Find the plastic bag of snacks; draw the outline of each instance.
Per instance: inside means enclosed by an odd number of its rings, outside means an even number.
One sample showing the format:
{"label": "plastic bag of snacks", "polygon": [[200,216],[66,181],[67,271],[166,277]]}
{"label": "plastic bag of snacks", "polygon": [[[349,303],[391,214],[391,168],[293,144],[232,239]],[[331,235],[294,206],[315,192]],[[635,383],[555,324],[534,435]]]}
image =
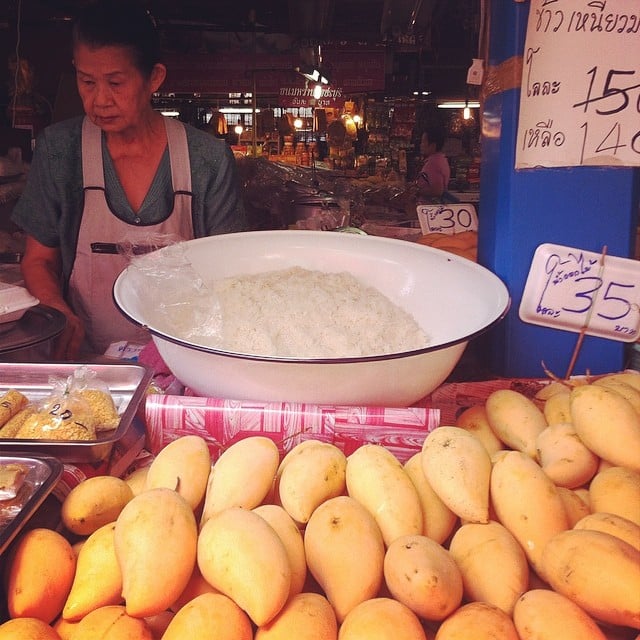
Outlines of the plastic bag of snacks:
{"label": "plastic bag of snacks", "polygon": [[95,372],[85,367],[80,367],[69,377],[50,380],[52,392],[38,403],[31,403],[21,411],[28,413],[12,438],[21,439],[84,440],[95,440],[98,432],[117,428],[119,421],[119,416],[113,400],[106,385],[97,378]]}

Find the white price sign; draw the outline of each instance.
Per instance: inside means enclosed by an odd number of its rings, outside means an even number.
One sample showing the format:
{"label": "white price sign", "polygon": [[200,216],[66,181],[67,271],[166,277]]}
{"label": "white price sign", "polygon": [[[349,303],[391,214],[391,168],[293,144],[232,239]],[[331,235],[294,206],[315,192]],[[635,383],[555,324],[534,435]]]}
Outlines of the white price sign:
{"label": "white price sign", "polygon": [[634,260],[600,254],[554,244],[542,244],[536,249],[525,286],[519,312],[520,318],[525,322],[612,339],[627,342],[635,342],[640,336],[640,262]]}
{"label": "white price sign", "polygon": [[417,214],[421,229],[423,234],[432,233],[437,233],[452,234],[467,231],[476,231],[478,227],[478,221],[476,209],[473,204],[465,203],[463,204],[439,204],[431,205],[421,204],[417,205]]}
{"label": "white price sign", "polygon": [[640,3],[636,0],[531,0],[523,58],[516,158],[516,169],[543,167],[585,166],[640,166]]}

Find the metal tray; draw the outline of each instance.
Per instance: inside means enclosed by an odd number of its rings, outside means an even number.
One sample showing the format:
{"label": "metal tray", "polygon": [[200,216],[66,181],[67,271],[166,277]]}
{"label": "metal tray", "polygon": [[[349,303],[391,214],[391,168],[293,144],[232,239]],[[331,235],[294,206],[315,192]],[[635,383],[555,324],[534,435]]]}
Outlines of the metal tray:
{"label": "metal tray", "polygon": [[85,366],[96,373],[96,378],[107,385],[120,415],[120,421],[116,429],[101,433],[96,440],[89,441],[69,440],[62,441],[52,440],[0,439],[0,451],[5,452],[18,450],[53,456],[66,463],[95,463],[105,460],[109,455],[114,444],[122,438],[127,431],[145,394],[153,373],[142,365],[124,362],[111,364],[93,363],[0,363],[0,395],[12,388],[24,394],[29,400],[36,401],[46,398],[52,391],[51,378],[67,378],[79,367]]}
{"label": "metal tray", "polygon": [[62,462],[55,458],[48,456],[33,456],[27,453],[22,454],[18,452],[14,455],[0,455],[0,464],[19,464],[28,470],[24,482],[15,500],[0,501],[0,556],[51,492],[62,474],[63,468]]}

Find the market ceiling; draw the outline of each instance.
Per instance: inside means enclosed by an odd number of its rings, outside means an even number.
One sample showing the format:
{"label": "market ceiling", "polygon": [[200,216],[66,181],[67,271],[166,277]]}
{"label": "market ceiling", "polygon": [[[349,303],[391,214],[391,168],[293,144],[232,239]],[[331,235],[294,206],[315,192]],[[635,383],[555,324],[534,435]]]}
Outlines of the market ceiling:
{"label": "market ceiling", "polygon": [[[304,38],[362,40],[389,40],[398,35],[414,33],[421,37],[436,38],[455,36],[450,30],[453,22],[457,23],[459,35],[477,21],[481,0],[145,0],[149,10],[164,28],[192,28],[224,31],[282,33]],[[33,22],[69,20],[88,0],[9,0],[0,4],[0,19],[6,22],[14,19],[19,11],[22,22]]]}
{"label": "market ceiling", "polygon": [[[174,47],[192,46],[194,42],[206,43],[207,32],[247,34],[252,32],[264,34],[284,34],[291,38],[293,45],[301,47],[322,43],[363,43],[385,45],[404,57],[401,64],[413,65],[412,74],[421,78],[428,77],[431,70],[437,70],[438,78],[453,75],[464,80],[472,59],[478,56],[478,37],[482,0],[145,0],[162,31]],[[18,21],[23,25],[63,22],[69,21],[88,0],[11,0],[0,3],[0,20],[9,25]],[[194,31],[205,35],[194,38]]]}

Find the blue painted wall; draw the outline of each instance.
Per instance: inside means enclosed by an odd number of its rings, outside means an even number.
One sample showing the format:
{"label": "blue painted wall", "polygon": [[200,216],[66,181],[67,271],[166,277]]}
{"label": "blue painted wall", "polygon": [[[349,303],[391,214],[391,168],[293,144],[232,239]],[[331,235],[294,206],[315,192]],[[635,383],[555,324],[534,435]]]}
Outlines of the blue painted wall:
{"label": "blue painted wall", "polygon": [[[562,376],[567,372],[578,337],[576,333],[526,324],[519,319],[518,310],[533,255],[538,245],[547,242],[600,252],[605,244],[609,255],[632,257],[638,219],[640,172],[635,168],[586,167],[514,170],[520,91],[516,88],[497,92],[486,99],[483,118],[479,248],[479,262],[501,277],[508,287],[512,298],[512,306],[506,319],[485,337],[481,345],[493,373],[510,377],[537,377],[543,375],[542,361],[555,374]],[[495,66],[523,53],[530,3],[511,0],[491,0],[489,66]],[[572,373],[604,373],[621,369],[624,364],[624,342],[586,336]]]}

